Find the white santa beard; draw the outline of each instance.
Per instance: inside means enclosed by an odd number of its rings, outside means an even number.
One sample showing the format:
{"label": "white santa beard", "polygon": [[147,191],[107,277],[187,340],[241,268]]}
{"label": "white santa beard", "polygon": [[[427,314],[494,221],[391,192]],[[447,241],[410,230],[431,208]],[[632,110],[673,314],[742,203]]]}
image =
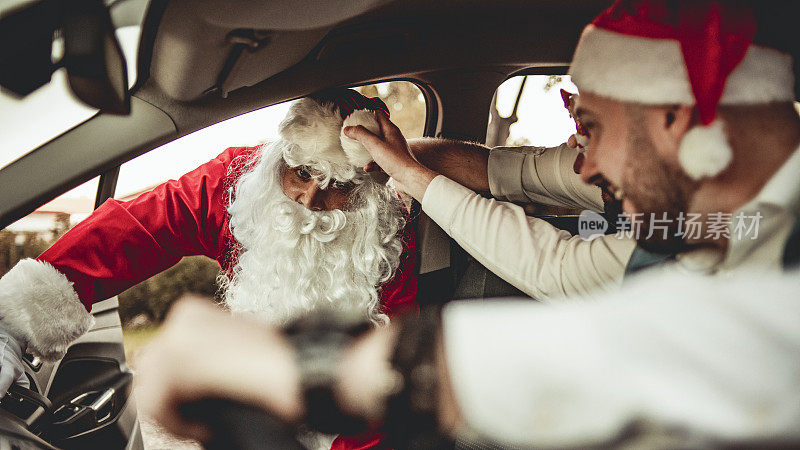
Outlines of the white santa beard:
{"label": "white santa beard", "polygon": [[399,265],[402,245],[398,235],[404,224],[402,205],[392,189],[376,183],[367,177],[359,179],[351,195],[352,207],[346,211],[311,211],[286,197],[280,185],[282,142],[261,148],[263,153],[236,182],[234,199],[229,208],[232,234],[240,246],[237,262],[231,272],[223,276],[224,299],[233,313],[251,316],[265,323],[280,325],[320,307],[341,310],[354,310],[375,323],[387,323],[388,317],[383,313],[377,288],[390,279]]}

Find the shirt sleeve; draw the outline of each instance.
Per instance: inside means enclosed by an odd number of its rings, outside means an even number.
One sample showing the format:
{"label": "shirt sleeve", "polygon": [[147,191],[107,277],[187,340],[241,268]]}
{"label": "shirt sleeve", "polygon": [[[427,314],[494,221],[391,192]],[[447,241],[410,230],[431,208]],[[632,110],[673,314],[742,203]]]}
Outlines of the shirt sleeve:
{"label": "shirt sleeve", "polygon": [[573,165],[578,152],[565,144],[554,148],[538,147],[499,147],[492,149],[489,156],[488,167],[489,184],[492,196],[500,200],[521,203],[533,202],[550,205],[572,208],[579,208],[602,212],[603,208],[600,187],[585,184],[573,170]]}
{"label": "shirt sleeve", "polygon": [[[800,391],[800,310],[798,273],[759,275],[732,279],[691,277],[650,273],[645,279],[636,280],[620,292],[583,302],[543,305],[530,302],[458,302],[449,304],[442,313],[445,357],[456,402],[469,430],[502,443],[522,447],[581,447],[607,443],[638,424],[654,432],[680,431],[678,435],[696,439],[711,437],[722,440],[799,437],[800,403],[797,396]],[[687,446],[717,447],[697,440]],[[654,445],[638,442],[643,448],[665,446],[664,441]],[[677,441],[667,447],[687,447]]]}
{"label": "shirt sleeve", "polygon": [[226,176],[233,160],[253,149],[247,148],[230,148],[211,161],[175,180],[171,180],[128,202],[122,202],[112,199],[107,201],[87,218],[68,232],[37,259],[49,263],[71,281],[81,302],[89,311],[94,302],[113,296],[177,263],[183,256],[204,255],[221,261],[229,244],[226,239],[227,212],[225,206],[227,195]]}
{"label": "shirt sleeve", "polygon": [[616,235],[607,235],[588,241],[556,228],[543,220],[526,216],[522,208],[513,204],[485,198],[439,174],[429,185],[422,200],[423,210],[462,247],[490,270],[525,293],[540,300],[590,292],[595,289],[618,287],[621,283],[627,262],[635,247],[635,241]]}

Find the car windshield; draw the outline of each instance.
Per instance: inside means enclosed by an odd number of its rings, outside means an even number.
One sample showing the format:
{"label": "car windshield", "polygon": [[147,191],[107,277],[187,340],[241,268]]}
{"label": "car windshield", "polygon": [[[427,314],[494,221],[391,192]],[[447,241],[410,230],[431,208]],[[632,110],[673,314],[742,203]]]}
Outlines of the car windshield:
{"label": "car windshield", "polygon": [[[0,123],[0,133],[3,137],[3,144],[0,150],[0,170],[4,167],[38,147],[93,116],[98,110],[87,106],[76,99],[69,90],[65,72],[63,68],[56,71],[53,75],[52,81],[24,98],[18,98],[12,94],[0,90],[0,115],[3,119]],[[135,83],[137,49],[141,28],[137,26],[127,26],[116,29],[116,34],[126,59],[128,71],[129,87]],[[58,54],[61,43],[57,39],[54,43],[54,54]]]}

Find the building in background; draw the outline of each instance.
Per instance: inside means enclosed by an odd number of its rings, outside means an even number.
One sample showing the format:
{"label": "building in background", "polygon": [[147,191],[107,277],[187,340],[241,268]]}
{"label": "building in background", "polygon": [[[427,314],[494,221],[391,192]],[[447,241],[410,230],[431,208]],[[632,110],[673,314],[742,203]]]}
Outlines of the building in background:
{"label": "building in background", "polygon": [[38,208],[32,213],[8,226],[5,230],[15,233],[35,234],[39,238],[47,240],[53,239],[85,218],[92,212],[94,206],[92,197],[65,197],[61,196]]}

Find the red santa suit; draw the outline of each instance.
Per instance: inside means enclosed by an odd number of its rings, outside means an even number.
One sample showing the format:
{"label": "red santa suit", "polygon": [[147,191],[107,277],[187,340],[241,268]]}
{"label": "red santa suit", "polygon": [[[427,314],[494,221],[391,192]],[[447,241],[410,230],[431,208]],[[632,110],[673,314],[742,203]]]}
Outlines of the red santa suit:
{"label": "red santa suit", "polygon": [[[108,200],[89,217],[71,230],[40,256],[38,260],[49,264],[67,277],[84,306],[90,310],[93,303],[113,296],[177,263],[183,256],[204,255],[217,261],[223,270],[229,270],[235,263],[235,241],[229,229],[229,215],[226,209],[229,188],[234,183],[243,163],[258,147],[231,147],[214,159],[179,178],[165,183],[129,202]],[[400,267],[391,281],[379,289],[385,310],[390,316],[400,311],[417,307],[415,300],[417,285],[415,270],[416,262],[414,236],[408,224],[403,233],[404,250]]]}

